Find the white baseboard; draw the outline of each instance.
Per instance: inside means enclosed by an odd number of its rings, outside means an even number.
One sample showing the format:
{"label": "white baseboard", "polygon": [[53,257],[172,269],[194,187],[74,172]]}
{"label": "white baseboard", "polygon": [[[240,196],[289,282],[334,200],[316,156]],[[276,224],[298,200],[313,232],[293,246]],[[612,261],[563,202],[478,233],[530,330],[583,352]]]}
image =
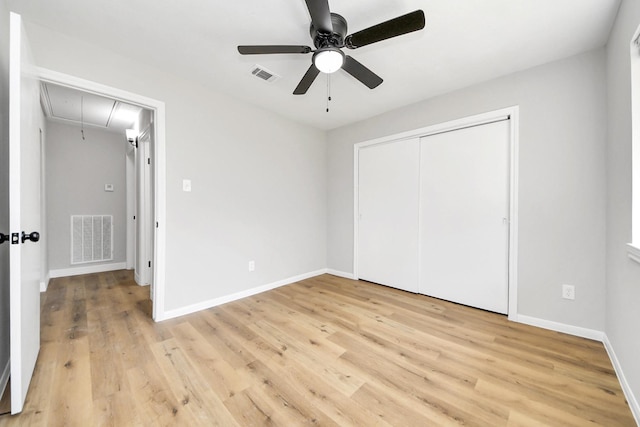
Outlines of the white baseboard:
{"label": "white baseboard", "polygon": [[517,314],[515,318],[516,322],[551,330],[598,341],[603,342],[604,332],[575,326],[538,318]]}
{"label": "white baseboard", "polygon": [[331,269],[327,269],[327,274],[330,274],[336,276],[353,280],[357,280],[356,279],[353,273],[349,273]]}
{"label": "white baseboard", "polygon": [[166,320],[200,311],[240,299],[271,290],[283,286],[323,274],[327,273],[327,269],[322,269],[316,271],[303,274],[278,281],[229,295],[205,301],[199,303],[168,311],[164,311],[162,318],[155,320],[159,321]]}
{"label": "white baseboard", "polygon": [[629,406],[637,424],[640,426],[640,406],[625,376],[620,363],[615,353],[614,349],[607,336],[604,332],[560,323],[532,317],[521,315],[516,315],[516,321],[522,323],[572,335],[595,340],[602,342],[606,350],[611,361]]}
{"label": "white baseboard", "polygon": [[51,278],[50,271],[46,276],[43,281],[40,282],[40,291],[41,293],[46,292],[47,289]]}
{"label": "white baseboard", "polygon": [[636,424],[640,426],[640,406],[625,376],[621,365],[613,348],[613,347],[606,334],[604,334],[602,341],[611,361],[617,376],[619,380],[626,399],[635,418]]}
{"label": "white baseboard", "polygon": [[9,359],[0,377],[0,397],[3,395],[8,383],[10,376],[10,359]]}
{"label": "white baseboard", "polygon": [[112,271],[121,270],[126,268],[126,262],[122,262],[120,263],[114,263],[94,265],[87,266],[62,269],[50,270],[49,275],[50,278],[54,278],[74,276],[78,275],[89,274]]}

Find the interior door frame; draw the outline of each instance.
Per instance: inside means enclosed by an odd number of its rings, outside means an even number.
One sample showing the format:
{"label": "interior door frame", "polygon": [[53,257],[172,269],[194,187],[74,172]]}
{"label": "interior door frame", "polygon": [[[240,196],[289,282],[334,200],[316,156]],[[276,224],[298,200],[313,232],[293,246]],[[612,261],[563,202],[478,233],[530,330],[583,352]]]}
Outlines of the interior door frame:
{"label": "interior door frame", "polygon": [[489,123],[508,118],[510,122],[510,140],[509,144],[510,150],[509,214],[508,283],[508,320],[517,321],[518,313],[517,295],[518,283],[518,186],[519,169],[518,167],[519,151],[519,105],[453,120],[380,138],[365,141],[354,144],[354,178],[353,255],[353,278],[357,280],[359,276],[358,272],[359,210],[359,155],[360,149],[373,145],[419,137],[423,137]]}
{"label": "interior door frame", "polygon": [[153,311],[152,316],[155,321],[161,321],[165,319],[165,284],[166,272],[165,268],[166,252],[166,162],[165,103],[161,101],[127,91],[59,72],[44,68],[36,67],[36,76],[41,81],[63,86],[107,97],[138,106],[153,111],[154,116],[153,129],[155,147],[153,151],[154,173],[154,209],[156,222],[153,261],[154,292],[153,297]]}

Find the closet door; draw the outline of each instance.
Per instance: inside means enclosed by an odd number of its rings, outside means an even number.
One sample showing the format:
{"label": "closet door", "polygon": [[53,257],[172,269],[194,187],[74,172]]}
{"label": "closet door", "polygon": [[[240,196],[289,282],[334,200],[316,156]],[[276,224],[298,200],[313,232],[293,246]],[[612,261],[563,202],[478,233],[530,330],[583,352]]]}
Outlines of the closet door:
{"label": "closet door", "polygon": [[359,150],[358,203],[359,214],[358,233],[358,277],[365,280],[413,292],[418,292],[418,263],[419,151],[419,138],[365,147]]}
{"label": "closet door", "polygon": [[498,122],[421,138],[420,158],[420,293],[451,301],[500,313],[507,313],[508,307],[509,151],[510,129],[509,120]]}

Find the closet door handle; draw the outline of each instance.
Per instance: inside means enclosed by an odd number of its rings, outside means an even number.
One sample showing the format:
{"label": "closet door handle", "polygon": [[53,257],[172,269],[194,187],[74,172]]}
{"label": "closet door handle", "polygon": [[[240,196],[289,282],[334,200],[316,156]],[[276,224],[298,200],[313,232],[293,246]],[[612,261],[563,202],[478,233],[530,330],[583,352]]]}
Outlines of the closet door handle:
{"label": "closet door handle", "polygon": [[8,241],[10,240],[10,236],[7,234],[0,233],[0,244],[5,243],[3,242]]}

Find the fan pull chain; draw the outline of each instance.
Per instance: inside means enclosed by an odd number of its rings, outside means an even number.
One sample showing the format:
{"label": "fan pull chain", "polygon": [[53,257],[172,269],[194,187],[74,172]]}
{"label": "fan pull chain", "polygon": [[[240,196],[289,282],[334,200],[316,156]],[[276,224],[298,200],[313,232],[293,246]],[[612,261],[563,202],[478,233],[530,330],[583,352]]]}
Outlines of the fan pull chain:
{"label": "fan pull chain", "polygon": [[331,101],[330,88],[330,74],[327,74],[327,104],[326,111],[328,114],[329,110],[329,102]]}

